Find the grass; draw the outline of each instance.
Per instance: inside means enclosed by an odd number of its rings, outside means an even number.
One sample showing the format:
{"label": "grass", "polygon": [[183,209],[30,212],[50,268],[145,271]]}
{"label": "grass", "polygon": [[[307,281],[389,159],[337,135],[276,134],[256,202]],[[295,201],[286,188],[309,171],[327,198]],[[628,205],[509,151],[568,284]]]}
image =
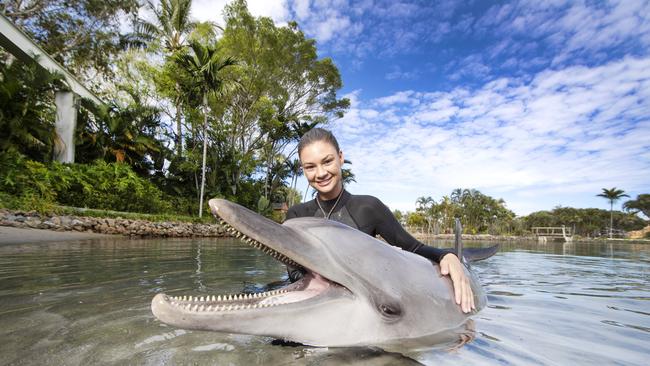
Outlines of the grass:
{"label": "grass", "polygon": [[205,216],[201,218],[197,216],[190,216],[167,214],[149,214],[104,210],[80,208],[65,206],[55,206],[55,213],[61,215],[71,215],[88,217],[107,218],[138,220],[143,220],[153,222],[167,222],[171,221],[191,223],[211,224],[215,224],[216,220],[209,213]]}

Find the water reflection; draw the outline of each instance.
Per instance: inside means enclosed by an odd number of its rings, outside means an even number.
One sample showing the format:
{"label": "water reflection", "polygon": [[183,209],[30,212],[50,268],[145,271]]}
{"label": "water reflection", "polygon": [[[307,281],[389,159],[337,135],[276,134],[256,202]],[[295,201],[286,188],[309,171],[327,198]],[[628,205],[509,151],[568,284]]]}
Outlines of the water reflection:
{"label": "water reflection", "polygon": [[[233,240],[197,240],[115,240],[3,246],[0,250],[0,364],[275,364],[473,364],[482,363],[521,364],[610,363],[643,365],[650,355],[650,305],[650,249],[642,244],[602,243],[505,243],[494,258],[473,265],[485,286],[490,305],[475,317],[471,328],[457,331],[452,340],[429,340],[417,346],[396,346],[388,352],[373,348],[337,349],[317,349],[301,346],[287,347],[273,346],[271,338],[182,330],[160,324],[151,314],[149,306],[154,293],[204,295],[208,293],[259,292],[269,283],[286,279],[284,267],[265,255]],[[466,243],[470,246],[486,246],[490,243]],[[452,243],[434,243],[443,247]]]}

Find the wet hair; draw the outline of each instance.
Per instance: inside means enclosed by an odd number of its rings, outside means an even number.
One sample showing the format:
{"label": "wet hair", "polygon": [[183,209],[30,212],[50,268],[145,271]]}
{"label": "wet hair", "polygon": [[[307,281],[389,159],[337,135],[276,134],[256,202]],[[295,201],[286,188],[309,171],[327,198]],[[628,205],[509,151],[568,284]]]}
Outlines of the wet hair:
{"label": "wet hair", "polygon": [[304,148],[313,143],[317,141],[323,141],[330,144],[334,147],[337,152],[340,152],[339,144],[333,134],[328,130],[321,128],[316,127],[310,130],[303,135],[300,140],[298,146],[298,153],[299,157]]}

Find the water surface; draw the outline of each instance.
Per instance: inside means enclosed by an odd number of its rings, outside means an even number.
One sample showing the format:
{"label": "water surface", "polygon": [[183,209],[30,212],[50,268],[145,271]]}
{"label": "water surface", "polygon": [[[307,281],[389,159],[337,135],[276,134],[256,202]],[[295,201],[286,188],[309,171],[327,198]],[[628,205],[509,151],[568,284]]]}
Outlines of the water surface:
{"label": "water surface", "polygon": [[389,353],[374,349],[323,349],[300,346],[275,346],[270,338],[183,330],[161,324],[150,313],[150,301],[157,292],[198,295],[260,290],[268,283],[284,278],[284,268],[270,257],[230,239],[154,240],[109,239],[94,241],[1,246],[0,252],[0,364],[23,365],[131,364],[138,365],[187,364],[243,365],[410,364],[602,364],[645,365],[650,357],[650,246],[600,243],[505,244],[496,256],[473,266],[485,286],[489,304],[469,325],[464,344],[436,345],[423,349]]}

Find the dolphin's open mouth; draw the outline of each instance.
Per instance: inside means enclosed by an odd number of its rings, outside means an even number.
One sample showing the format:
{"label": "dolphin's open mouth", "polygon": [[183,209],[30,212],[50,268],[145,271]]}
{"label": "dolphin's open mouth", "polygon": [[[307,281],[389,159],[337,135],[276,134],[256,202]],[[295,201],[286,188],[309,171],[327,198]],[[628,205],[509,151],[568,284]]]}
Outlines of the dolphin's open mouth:
{"label": "dolphin's open mouth", "polygon": [[306,267],[292,258],[249,236],[232,226],[215,212],[215,216],[223,228],[232,236],[269,255],[284,264],[304,268],[305,272],[304,276],[299,280],[281,288],[260,293],[248,293],[195,296],[170,296],[162,294],[157,294],[152,303],[159,308],[164,307],[170,312],[211,314],[218,313],[222,314],[245,311],[254,311],[266,308],[294,304],[316,298],[329,292],[343,292],[352,293],[347,288],[333,281]]}
{"label": "dolphin's open mouth", "polygon": [[[181,328],[267,336],[317,346],[375,345],[398,340],[424,337],[455,327],[468,319],[454,302],[450,280],[441,275],[438,267],[417,255],[391,247],[360,231],[340,223],[311,217],[288,220],[281,225],[239,205],[220,199],[213,199],[208,202],[212,212],[231,235],[286,264],[304,268],[306,273],[302,279],[284,287],[262,293],[243,293],[231,295],[185,296],[172,296],[157,294],[152,301],[151,308],[155,317],[164,323]],[[479,307],[484,306],[485,297],[476,280],[471,277],[473,292],[479,295]]]}

